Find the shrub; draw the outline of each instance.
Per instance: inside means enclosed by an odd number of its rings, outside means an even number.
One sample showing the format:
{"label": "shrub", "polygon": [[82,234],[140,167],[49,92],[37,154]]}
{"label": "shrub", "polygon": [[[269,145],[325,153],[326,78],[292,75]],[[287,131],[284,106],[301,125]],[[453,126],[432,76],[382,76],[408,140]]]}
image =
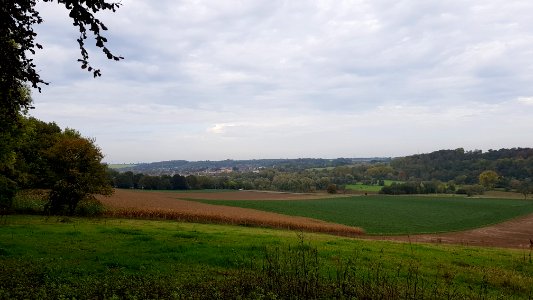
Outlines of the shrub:
{"label": "shrub", "polygon": [[484,193],[484,189],[483,186],[479,185],[464,185],[462,186],[456,190],[456,194],[463,194],[469,196],[477,195],[481,195]]}
{"label": "shrub", "polygon": [[78,203],[77,208],[76,206],[75,214],[79,216],[92,217],[101,216],[105,212],[105,208],[101,202],[93,197],[89,197],[84,199]]}
{"label": "shrub", "polygon": [[329,184],[327,187],[327,192],[331,194],[336,194],[337,192],[337,185],[335,184]]}
{"label": "shrub", "polygon": [[29,214],[43,214],[47,200],[48,191],[44,190],[20,190],[14,198],[12,208],[16,213]]}

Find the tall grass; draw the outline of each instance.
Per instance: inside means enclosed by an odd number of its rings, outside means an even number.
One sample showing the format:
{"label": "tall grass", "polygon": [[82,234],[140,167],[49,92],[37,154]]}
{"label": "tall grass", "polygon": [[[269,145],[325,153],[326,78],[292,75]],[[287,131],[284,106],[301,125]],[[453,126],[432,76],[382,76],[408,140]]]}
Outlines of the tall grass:
{"label": "tall grass", "polygon": [[[391,273],[384,265],[385,258],[377,260],[369,264],[362,263],[357,256],[346,258],[339,258],[334,270],[322,270],[319,252],[317,248],[305,243],[302,238],[296,247],[266,249],[262,267],[256,275],[254,283],[260,290],[266,292],[262,296],[272,296],[272,299],[495,299],[505,297],[500,293],[490,293],[486,276],[478,281],[471,280],[467,288],[457,286],[455,275],[445,270],[439,270],[434,278],[424,277],[414,256],[404,264],[396,266],[395,271]],[[527,291],[521,290],[516,292],[523,295],[532,295],[532,286]]]}
{"label": "tall grass", "polygon": [[531,287],[527,290],[521,290],[517,287],[506,290],[491,291],[486,276],[477,281],[471,279],[466,288],[457,286],[455,275],[445,271],[440,271],[432,278],[424,277],[414,256],[403,265],[398,265],[392,274],[384,265],[384,261],[380,260],[367,264],[358,260],[357,256],[346,258],[339,258],[338,263],[333,270],[324,270],[319,251],[302,239],[296,246],[264,248],[262,257],[255,261],[244,258],[240,260],[240,268],[219,273],[200,272],[184,274],[128,274],[113,270],[98,275],[77,277],[50,276],[53,272],[53,267],[37,265],[22,261],[9,261],[0,265],[0,299],[252,299],[488,299],[531,298]]}

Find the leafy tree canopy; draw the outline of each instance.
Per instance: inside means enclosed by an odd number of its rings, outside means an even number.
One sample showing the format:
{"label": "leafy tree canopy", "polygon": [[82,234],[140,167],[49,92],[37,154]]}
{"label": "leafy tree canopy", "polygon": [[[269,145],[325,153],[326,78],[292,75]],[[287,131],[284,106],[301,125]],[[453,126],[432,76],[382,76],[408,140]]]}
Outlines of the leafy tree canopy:
{"label": "leafy tree canopy", "polygon": [[103,156],[99,148],[95,145],[93,140],[82,137],[77,131],[70,129],[66,129],[59,137],[56,143],[46,150],[46,154],[51,170],[53,184],[51,188],[49,207],[52,213],[64,213],[73,214],[78,203],[82,200],[95,194],[109,195],[112,193],[112,189],[108,181],[106,171],[106,166],[101,163]]}
{"label": "leafy tree canopy", "polygon": [[496,172],[491,170],[489,170],[482,172],[479,176],[479,183],[487,189],[492,189],[497,182],[499,177],[497,173]]}

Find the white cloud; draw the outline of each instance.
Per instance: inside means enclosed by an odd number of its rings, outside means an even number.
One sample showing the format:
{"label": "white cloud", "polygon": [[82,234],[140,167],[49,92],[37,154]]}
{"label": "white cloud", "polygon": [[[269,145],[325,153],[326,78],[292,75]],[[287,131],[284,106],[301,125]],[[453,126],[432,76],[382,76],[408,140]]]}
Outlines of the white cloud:
{"label": "white cloud", "polygon": [[216,134],[221,134],[225,132],[227,128],[236,126],[235,124],[227,123],[221,123],[219,124],[215,124],[207,130],[208,132]]}
{"label": "white cloud", "polygon": [[520,97],[516,99],[518,100],[517,101],[522,104],[529,105],[533,105],[533,97]]}
{"label": "white cloud", "polygon": [[99,52],[89,52],[94,65],[102,69],[103,77],[96,80],[81,70],[76,62],[77,54],[76,34],[63,10],[53,3],[42,3],[44,23],[38,37],[45,47],[35,59],[44,79],[53,82],[39,94],[35,93],[35,115],[43,119],[79,129],[83,133],[94,137],[112,161],[140,161],[171,159],[199,159],[257,157],[400,155],[452,147],[490,148],[524,146],[523,130],[533,130],[529,124],[531,98],[522,95],[533,95],[533,67],[533,24],[529,12],[533,10],[533,2],[521,1],[509,3],[502,0],[429,2],[421,0],[396,2],[356,0],[330,1],[197,1],[151,1],[129,0],[114,14],[103,14],[101,18],[110,30],[106,32],[111,50],[127,58],[119,63],[107,61]]}

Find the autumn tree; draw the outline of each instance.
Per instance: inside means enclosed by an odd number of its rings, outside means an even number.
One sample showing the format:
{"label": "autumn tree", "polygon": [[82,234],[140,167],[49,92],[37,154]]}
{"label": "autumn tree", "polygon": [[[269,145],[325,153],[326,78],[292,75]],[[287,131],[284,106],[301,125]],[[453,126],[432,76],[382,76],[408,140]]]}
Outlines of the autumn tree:
{"label": "autumn tree", "polygon": [[479,176],[479,184],[486,188],[488,190],[489,190],[493,189],[496,183],[498,182],[499,176],[495,171],[490,170],[482,172]]}
{"label": "autumn tree", "polygon": [[80,201],[91,197],[95,194],[108,195],[112,194],[112,189],[109,183],[106,172],[106,166],[101,162],[103,156],[99,148],[95,145],[93,140],[82,137],[77,131],[70,129],[66,129],[55,144],[47,150],[47,157],[53,172],[53,183],[49,197],[48,209],[50,213],[57,214],[66,213],[71,215],[74,214],[76,207]]}

